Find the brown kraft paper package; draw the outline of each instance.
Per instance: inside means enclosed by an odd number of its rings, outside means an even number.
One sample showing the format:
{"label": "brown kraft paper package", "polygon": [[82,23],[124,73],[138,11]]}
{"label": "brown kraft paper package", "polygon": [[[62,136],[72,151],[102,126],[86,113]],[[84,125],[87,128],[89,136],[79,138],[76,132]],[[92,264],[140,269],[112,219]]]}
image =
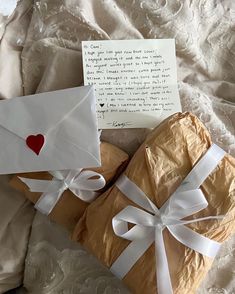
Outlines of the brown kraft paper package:
{"label": "brown kraft paper package", "polygon": [[[209,133],[197,117],[189,113],[177,113],[166,120],[153,130],[131,160],[124,174],[144,192],[155,205],[160,208],[176,189],[198,161],[206,152],[212,143]],[[113,231],[112,224],[112,218],[128,205],[138,206],[124,196],[118,188],[114,185],[90,205],[78,223],[73,233],[73,239],[81,243],[105,265],[110,268],[130,242],[116,236]],[[216,168],[203,183],[201,188],[208,202],[208,207],[193,215],[189,219],[216,215],[224,215],[223,220],[210,220],[193,223],[188,226],[200,234],[219,242],[223,242],[234,232],[235,224],[235,159],[227,154]],[[198,253],[186,247],[177,241],[168,231],[164,230],[163,234],[173,289],[174,293],[181,294],[194,293],[210,268],[213,260]],[[128,286],[132,293],[156,294],[155,248],[153,243],[131,269],[123,279],[124,283]]]}
{"label": "brown kraft paper package", "polygon": [[[66,190],[63,194],[58,202],[52,211],[49,215],[50,219],[72,231],[79,219],[83,214],[89,203],[83,201],[74,195],[70,190]],[[111,182],[122,172],[126,165],[128,161],[128,155],[123,151],[117,147],[111,144],[104,142],[102,142],[100,146],[101,152],[101,167],[88,169],[96,172],[102,174],[106,181],[106,186],[110,185]],[[35,204],[42,194],[43,193],[39,193],[31,192],[27,186],[18,177],[18,176],[27,178],[45,180],[50,180],[53,178],[52,175],[47,172],[35,172],[33,173],[24,173],[15,175],[10,182],[10,185],[16,189],[24,193],[29,200]]]}

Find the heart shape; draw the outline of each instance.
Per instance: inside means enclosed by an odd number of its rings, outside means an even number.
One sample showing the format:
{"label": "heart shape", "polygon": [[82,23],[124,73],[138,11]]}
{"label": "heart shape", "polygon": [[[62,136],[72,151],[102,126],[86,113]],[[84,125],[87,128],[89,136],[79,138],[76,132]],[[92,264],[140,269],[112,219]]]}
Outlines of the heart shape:
{"label": "heart shape", "polygon": [[104,105],[104,103],[100,103],[100,106],[103,107]]}
{"label": "heart shape", "polygon": [[26,142],[27,146],[32,150],[33,150],[38,156],[44,144],[45,140],[43,135],[41,134],[37,134],[39,135],[31,135],[27,137]]}

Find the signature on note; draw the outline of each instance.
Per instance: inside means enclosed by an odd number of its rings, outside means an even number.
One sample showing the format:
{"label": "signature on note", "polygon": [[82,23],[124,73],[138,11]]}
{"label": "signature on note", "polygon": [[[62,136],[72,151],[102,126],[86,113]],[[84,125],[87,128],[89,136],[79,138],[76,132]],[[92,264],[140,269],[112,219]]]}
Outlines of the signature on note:
{"label": "signature on note", "polygon": [[128,127],[132,125],[132,123],[128,121],[122,122],[115,121],[107,123],[109,126],[116,128],[124,128]]}

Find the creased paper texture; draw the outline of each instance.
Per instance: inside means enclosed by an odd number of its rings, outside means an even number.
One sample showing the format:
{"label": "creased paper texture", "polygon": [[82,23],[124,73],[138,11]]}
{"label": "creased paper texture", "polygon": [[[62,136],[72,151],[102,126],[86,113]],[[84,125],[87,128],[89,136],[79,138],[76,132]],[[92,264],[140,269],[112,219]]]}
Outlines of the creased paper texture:
{"label": "creased paper texture", "polygon": [[149,39],[146,40],[86,41],[82,43],[83,58],[84,80],[84,85],[94,85],[96,93],[97,101],[98,122],[100,128],[153,128],[162,120],[172,114],[181,110],[177,84],[177,80],[175,50],[175,41],[171,39],[153,40]]}

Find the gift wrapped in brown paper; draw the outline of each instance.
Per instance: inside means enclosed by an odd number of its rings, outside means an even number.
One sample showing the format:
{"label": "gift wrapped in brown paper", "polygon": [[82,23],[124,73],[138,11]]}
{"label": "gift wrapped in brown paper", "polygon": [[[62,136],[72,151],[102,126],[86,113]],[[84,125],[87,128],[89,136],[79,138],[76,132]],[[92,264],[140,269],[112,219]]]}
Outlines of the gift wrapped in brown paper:
{"label": "gift wrapped in brown paper", "polygon": [[[129,158],[126,153],[117,147],[106,142],[102,142],[100,145],[101,157],[101,167],[95,168],[84,169],[80,175],[96,178],[102,175],[103,182],[101,181],[101,187],[106,186],[98,191],[100,192],[104,191],[105,187],[109,186],[123,170],[126,166]],[[51,219],[61,225],[65,226],[68,230],[72,231],[79,219],[83,214],[91,199],[85,201],[79,194],[77,198],[72,191],[67,187],[62,187],[63,191],[62,195],[52,195],[52,197],[58,197],[58,200],[51,211],[48,214]],[[23,180],[23,179],[46,181],[52,181],[53,177],[57,172],[53,173],[45,172],[36,172],[32,173],[24,173],[15,175],[11,180],[10,185],[16,189],[24,193],[27,198],[35,204],[37,209],[37,204],[42,196],[42,192],[32,192]],[[46,197],[48,196],[45,192]]]}
{"label": "gift wrapped in brown paper", "polygon": [[[221,243],[234,233],[235,223],[235,159],[217,146],[212,144],[209,133],[197,117],[189,113],[177,113],[166,120],[152,131],[132,159],[121,178],[126,177],[134,186],[129,191],[132,196],[132,201],[119,181],[90,205],[78,223],[73,233],[73,239],[81,243],[91,252],[98,257],[100,261],[114,272],[125,272],[125,266],[131,267],[121,277],[132,293],[148,294],[159,293],[167,293],[188,294],[194,293],[210,268],[213,260],[210,256],[214,256]],[[175,225],[168,220],[168,224],[154,222],[158,212],[150,214],[140,205],[136,204],[137,195],[141,193],[148,198],[138,202],[150,207],[150,211],[164,208],[174,194],[184,197],[186,203],[189,199],[193,202],[192,209],[195,213],[190,213]],[[222,156],[211,171],[195,189],[181,194],[179,188],[188,185],[187,178],[196,176],[191,172],[206,156],[213,162],[213,155],[208,152],[213,147],[222,150]],[[195,238],[194,250],[183,244],[192,242],[191,237],[183,241],[173,237],[175,230],[183,224],[186,231]],[[135,246],[138,242],[143,247],[149,237],[145,230],[155,234],[155,239],[150,241],[143,253]],[[166,260],[172,289],[168,287],[168,277],[164,275]],[[131,236],[130,232],[134,233],[136,229],[143,232],[142,237]],[[131,212],[139,213],[139,218],[136,222],[132,221]],[[156,253],[164,245],[166,256]],[[203,250],[208,253],[207,257],[196,250],[204,246]],[[178,213],[184,216],[184,209],[183,204]],[[160,224],[162,236],[156,236]],[[121,237],[113,230],[125,232]],[[202,199],[203,204],[197,205],[198,198]],[[132,260],[133,254],[138,256],[137,260]],[[123,217],[125,210],[130,212]],[[148,216],[148,220],[142,217],[144,215]],[[128,225],[123,223],[123,219],[127,221]],[[161,283],[161,291],[158,290]]]}

